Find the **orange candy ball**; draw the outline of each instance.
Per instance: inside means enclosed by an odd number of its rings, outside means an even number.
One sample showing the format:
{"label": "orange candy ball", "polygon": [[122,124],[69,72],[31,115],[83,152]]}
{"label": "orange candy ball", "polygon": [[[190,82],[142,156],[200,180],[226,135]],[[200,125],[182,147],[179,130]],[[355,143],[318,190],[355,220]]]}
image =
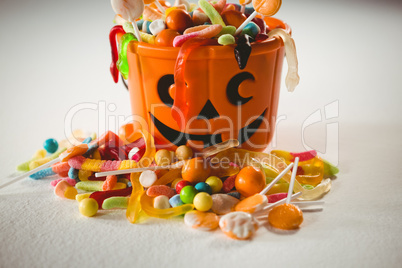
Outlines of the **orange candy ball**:
{"label": "orange candy ball", "polygon": [[234,10],[226,10],[221,14],[222,18],[226,25],[231,25],[236,27],[237,29],[247,18],[244,14],[238,11]]}
{"label": "orange candy ball", "polygon": [[186,29],[193,26],[193,22],[191,17],[188,12],[182,9],[175,9],[168,13],[165,21],[168,28],[177,31],[181,33]]}
{"label": "orange candy ball", "polygon": [[246,197],[248,197],[260,192],[265,188],[266,182],[265,173],[259,169],[255,167],[251,166],[247,166],[240,170],[241,171],[237,174],[235,182],[235,186],[238,192],[242,195]]}
{"label": "orange candy ball", "polygon": [[173,47],[173,40],[175,37],[180,35],[180,33],[175,30],[170,29],[166,29],[164,30],[163,30],[156,36],[155,41],[155,45],[169,47]]}
{"label": "orange candy ball", "polygon": [[206,161],[205,159],[201,157],[196,157],[198,158],[193,158],[191,159],[183,166],[182,171],[182,176],[183,180],[185,180],[191,183],[205,182],[208,177],[209,177],[210,171],[210,166]]}
{"label": "orange candy ball", "polygon": [[271,225],[276,228],[287,230],[290,230],[295,229],[299,227],[303,221],[303,214],[301,210],[299,208],[292,204],[283,204],[277,206],[270,211],[268,216],[268,220]]}

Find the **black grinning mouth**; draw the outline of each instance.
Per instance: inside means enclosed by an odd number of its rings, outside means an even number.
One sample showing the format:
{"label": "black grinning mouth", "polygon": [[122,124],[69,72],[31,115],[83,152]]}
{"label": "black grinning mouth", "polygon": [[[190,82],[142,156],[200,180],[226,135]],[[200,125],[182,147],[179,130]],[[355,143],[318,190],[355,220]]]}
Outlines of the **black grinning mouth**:
{"label": "black grinning mouth", "polygon": [[[151,119],[155,126],[158,130],[168,141],[177,146],[185,145],[188,140],[199,141],[203,142],[205,148],[213,145],[222,142],[222,138],[221,134],[206,134],[202,135],[196,134],[190,134],[178,131],[171,128],[167,126],[159,120],[150,112]],[[250,139],[260,126],[266,113],[267,109],[265,109],[262,114],[253,121],[253,122],[239,130],[238,139],[241,144]]]}

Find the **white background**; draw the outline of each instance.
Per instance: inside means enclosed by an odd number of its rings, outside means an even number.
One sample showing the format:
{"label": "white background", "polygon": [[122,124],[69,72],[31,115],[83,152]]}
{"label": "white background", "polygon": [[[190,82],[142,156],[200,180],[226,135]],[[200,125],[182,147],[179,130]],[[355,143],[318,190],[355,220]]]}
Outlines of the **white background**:
{"label": "white background", "polygon": [[[305,213],[305,221],[298,232],[280,235],[262,227],[253,240],[244,242],[230,240],[220,232],[205,233],[189,229],[179,220],[168,221],[151,219],[140,225],[130,225],[122,211],[103,212],[97,217],[88,219],[80,215],[75,201],[61,200],[54,195],[49,184],[50,180],[34,181],[27,179],[0,190],[0,267],[32,267],[111,266],[152,267],[161,266],[194,267],[217,266],[246,267],[277,266],[389,267],[400,266],[402,239],[401,180],[402,126],[401,91],[402,59],[401,46],[402,4],[398,1],[285,1],[276,16],[291,25],[298,52],[301,82],[295,93],[288,93],[282,83],[277,132],[272,147],[299,152],[312,148],[338,165],[341,171],[333,183],[332,191],[323,198],[326,202],[324,211],[319,213]],[[130,115],[128,94],[121,84],[115,85],[109,73],[110,55],[108,36],[114,14],[108,1],[27,1],[1,0],[0,5],[0,96],[1,126],[0,183],[6,182],[14,172],[16,165],[30,158],[47,137],[62,139],[65,135],[65,117],[74,106],[83,102],[114,104],[117,110],[107,112],[106,116],[113,118]],[[114,130],[118,127],[110,122],[99,121],[98,111],[85,110],[76,113],[71,127],[103,132],[104,127]],[[329,120],[324,108],[337,116]],[[315,115],[323,118],[315,123]]]}

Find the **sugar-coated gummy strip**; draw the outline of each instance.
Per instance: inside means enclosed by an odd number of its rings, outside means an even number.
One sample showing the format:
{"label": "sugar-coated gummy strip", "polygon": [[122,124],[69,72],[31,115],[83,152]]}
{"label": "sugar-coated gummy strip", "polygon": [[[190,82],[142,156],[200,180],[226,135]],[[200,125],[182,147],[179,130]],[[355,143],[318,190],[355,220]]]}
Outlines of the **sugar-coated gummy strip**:
{"label": "sugar-coated gummy strip", "polygon": [[222,18],[218,12],[208,1],[204,0],[199,0],[198,3],[199,6],[210,19],[213,25],[214,24],[218,24],[222,26],[226,26]]}
{"label": "sugar-coated gummy strip", "polygon": [[176,36],[173,41],[173,46],[176,47],[180,47],[182,44],[188,40],[196,37],[208,39],[213,37],[217,35],[221,32],[222,28],[222,25],[216,24],[215,24],[196,32],[192,32],[188,34]]}
{"label": "sugar-coated gummy strip", "polygon": [[51,167],[44,169],[37,172],[29,176],[32,179],[36,180],[41,179],[45,177],[51,176],[56,174],[52,169],[52,167]]}
{"label": "sugar-coated gummy strip", "polygon": [[36,152],[32,157],[31,159],[17,166],[17,170],[22,172],[26,172],[29,171],[29,164],[33,161],[44,158],[45,157],[47,153],[45,149],[41,149],[37,151]]}
{"label": "sugar-coated gummy strip", "polygon": [[122,209],[127,208],[129,198],[127,197],[113,196],[115,197],[111,197],[104,200],[102,204],[102,209],[107,209],[124,208]]}
{"label": "sugar-coated gummy strip", "polygon": [[116,190],[100,191],[96,191],[90,195],[90,199],[91,198],[95,199],[98,203],[99,207],[101,208],[103,203],[105,199],[112,197],[119,196],[129,196],[132,192],[132,187],[128,187],[128,188]]}

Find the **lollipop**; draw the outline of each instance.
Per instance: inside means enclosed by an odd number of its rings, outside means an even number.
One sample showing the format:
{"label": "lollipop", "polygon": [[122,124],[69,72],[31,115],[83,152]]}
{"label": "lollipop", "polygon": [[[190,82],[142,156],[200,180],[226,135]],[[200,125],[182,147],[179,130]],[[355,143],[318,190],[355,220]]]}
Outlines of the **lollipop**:
{"label": "lollipop", "polygon": [[143,0],[111,0],[111,4],[113,9],[115,13],[121,15],[121,17],[128,21],[132,23],[137,39],[141,42],[142,41],[138,27],[135,21],[137,19],[141,16],[144,10],[144,4]]}
{"label": "lollipop", "polygon": [[247,20],[242,23],[236,31],[235,35],[236,35],[240,34],[244,27],[259,13],[265,16],[271,16],[277,13],[281,6],[282,1],[280,0],[253,0],[253,6],[255,10],[247,19]]}

